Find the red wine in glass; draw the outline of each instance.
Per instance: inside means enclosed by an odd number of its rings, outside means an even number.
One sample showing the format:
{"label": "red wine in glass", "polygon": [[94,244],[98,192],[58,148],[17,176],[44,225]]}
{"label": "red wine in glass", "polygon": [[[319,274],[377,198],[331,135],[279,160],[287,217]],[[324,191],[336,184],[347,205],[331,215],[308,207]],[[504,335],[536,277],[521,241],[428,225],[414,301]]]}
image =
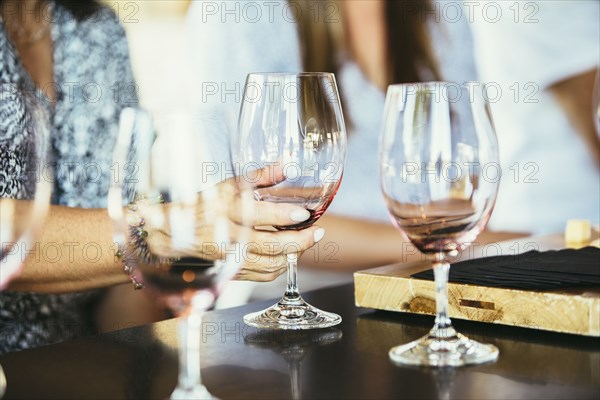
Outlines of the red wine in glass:
{"label": "red wine in glass", "polygon": [[391,360],[398,364],[446,367],[479,364],[496,360],[499,352],[495,346],[474,341],[457,332],[453,327],[449,315],[448,290],[449,256],[453,257],[470,244],[484,228],[492,212],[499,182],[486,175],[486,165],[498,166],[498,147],[484,86],[476,82],[461,83],[447,82],[424,82],[412,84],[392,85],[388,88],[380,142],[380,166],[382,191],[392,220],[397,227],[422,253],[434,255],[433,267],[435,280],[436,316],[434,326],[428,334],[421,339],[392,348],[389,353]]}
{"label": "red wine in glass", "polygon": [[283,203],[296,205],[304,208],[310,213],[310,217],[301,223],[282,226],[273,226],[279,230],[301,230],[312,226],[323,214],[327,209],[333,200],[338,190],[341,183],[341,178],[338,182],[311,187],[299,187],[301,188],[292,187],[278,188],[277,185],[272,187],[259,189],[255,190],[255,198],[260,201],[264,201],[276,203]]}
{"label": "red wine in glass", "polygon": [[[268,183],[254,189],[256,199],[262,201],[293,204],[304,208],[310,213],[309,219],[300,223],[273,227],[278,230],[301,230],[309,227],[317,221],[331,203],[341,182],[346,152],[346,132],[340,100],[334,75],[330,73],[254,73],[247,76],[235,145],[235,159],[243,170],[268,170],[273,173]],[[285,329],[309,329],[330,327],[340,323],[342,319],[339,315],[321,310],[305,302],[300,295],[296,279],[298,253],[288,252],[287,257],[288,264],[287,287],[281,300],[267,309],[247,315],[243,318],[245,323],[258,328]]]}

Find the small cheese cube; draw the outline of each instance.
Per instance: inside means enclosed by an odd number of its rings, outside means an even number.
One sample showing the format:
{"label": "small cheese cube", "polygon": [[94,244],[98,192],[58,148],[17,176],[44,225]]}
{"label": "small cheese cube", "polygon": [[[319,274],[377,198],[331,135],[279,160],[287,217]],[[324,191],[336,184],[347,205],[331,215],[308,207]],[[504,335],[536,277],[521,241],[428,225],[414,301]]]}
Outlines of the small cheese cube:
{"label": "small cheese cube", "polygon": [[591,238],[591,226],[590,221],[586,220],[568,220],[565,232],[565,240],[567,243],[571,243],[586,244],[590,242]]}

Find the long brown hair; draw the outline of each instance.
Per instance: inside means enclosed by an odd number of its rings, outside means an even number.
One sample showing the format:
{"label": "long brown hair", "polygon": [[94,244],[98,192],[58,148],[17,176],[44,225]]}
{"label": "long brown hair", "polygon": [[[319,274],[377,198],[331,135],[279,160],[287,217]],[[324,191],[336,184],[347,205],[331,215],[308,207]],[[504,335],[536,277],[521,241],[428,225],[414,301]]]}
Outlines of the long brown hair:
{"label": "long brown hair", "polygon": [[[433,11],[429,0],[386,0],[384,12],[387,47],[386,77],[387,84],[416,82],[424,80],[424,72],[436,80],[440,79],[439,71],[430,47],[430,43],[425,16],[427,12]],[[344,36],[342,13],[334,12],[340,9],[338,1],[326,0],[315,2],[315,0],[289,0],[297,10],[297,23],[302,51],[303,67],[305,71],[317,71],[337,73],[340,67],[339,52],[346,46]]]}

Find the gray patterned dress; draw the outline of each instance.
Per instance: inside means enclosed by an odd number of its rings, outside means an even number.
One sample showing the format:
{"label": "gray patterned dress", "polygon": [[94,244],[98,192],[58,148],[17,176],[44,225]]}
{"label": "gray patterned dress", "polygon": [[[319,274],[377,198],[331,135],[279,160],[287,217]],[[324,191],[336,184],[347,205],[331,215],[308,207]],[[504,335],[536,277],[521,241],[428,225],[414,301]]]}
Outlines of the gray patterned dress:
{"label": "gray patterned dress", "polygon": [[[46,111],[50,121],[52,158],[55,169],[53,203],[66,206],[88,208],[105,207],[111,169],[112,151],[115,143],[119,113],[123,107],[137,105],[137,93],[130,66],[127,42],[124,31],[115,15],[104,7],[88,18],[79,20],[60,5],[54,4],[51,33],[54,46],[54,79],[57,96],[54,106],[41,88],[37,88],[20,62],[15,48],[7,37],[3,22],[0,21],[0,197],[27,199],[30,195],[31,183],[21,171],[25,171],[31,162],[30,156],[35,127],[32,116],[32,103],[36,102]],[[99,295],[98,291],[70,294],[43,294],[0,291],[0,353],[38,346],[92,333],[94,329],[88,305]]]}

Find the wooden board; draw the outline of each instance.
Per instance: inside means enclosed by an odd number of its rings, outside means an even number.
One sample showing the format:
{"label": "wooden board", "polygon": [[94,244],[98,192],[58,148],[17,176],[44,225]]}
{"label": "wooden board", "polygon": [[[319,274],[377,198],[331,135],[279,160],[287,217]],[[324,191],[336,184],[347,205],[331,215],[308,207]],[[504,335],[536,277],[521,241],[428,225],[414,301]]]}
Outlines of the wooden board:
{"label": "wooden board", "polygon": [[[600,337],[600,288],[582,289],[566,291],[548,291],[538,292],[452,283],[448,287],[450,317],[455,318],[582,335]],[[390,265],[354,273],[355,289],[355,301],[357,306],[382,310],[435,315],[435,287],[432,281],[409,278],[413,274],[430,268],[430,264],[421,262]],[[536,243],[539,250],[557,249],[565,246],[561,236],[536,237],[501,243],[502,249],[517,248],[527,243]]]}

